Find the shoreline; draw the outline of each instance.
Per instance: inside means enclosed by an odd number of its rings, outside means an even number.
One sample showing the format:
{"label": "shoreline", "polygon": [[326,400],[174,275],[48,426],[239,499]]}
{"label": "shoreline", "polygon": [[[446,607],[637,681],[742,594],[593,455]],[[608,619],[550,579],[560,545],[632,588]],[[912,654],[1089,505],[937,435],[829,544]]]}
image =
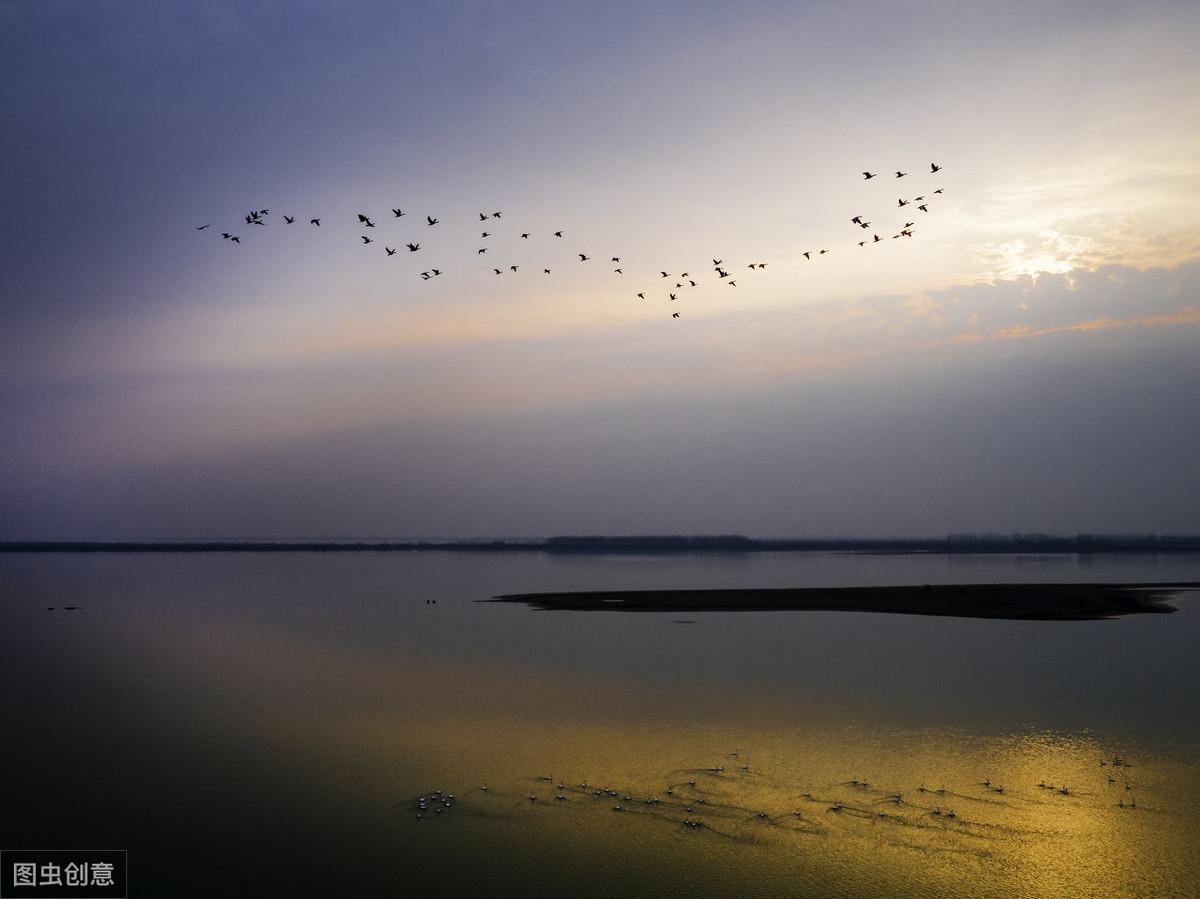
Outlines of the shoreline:
{"label": "shoreline", "polygon": [[1169,614],[1179,610],[1167,601],[1182,592],[1200,591],[1200,582],[1172,583],[1094,584],[971,584],[865,587],[601,591],[507,594],[480,601],[524,604],[539,611],[701,612],[820,611],[864,612],[1019,620],[1105,620],[1132,614]]}

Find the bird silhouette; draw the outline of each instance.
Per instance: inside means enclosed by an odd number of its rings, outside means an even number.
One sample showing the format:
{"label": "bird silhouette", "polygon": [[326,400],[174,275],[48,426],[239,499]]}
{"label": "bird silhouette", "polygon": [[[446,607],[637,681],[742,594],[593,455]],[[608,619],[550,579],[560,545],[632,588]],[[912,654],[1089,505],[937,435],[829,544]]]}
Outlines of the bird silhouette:
{"label": "bird silhouette", "polygon": [[370,221],[369,217],[363,214],[358,214],[357,218],[360,223],[364,223],[369,227],[373,227],[373,223]]}
{"label": "bird silhouette", "polygon": [[864,180],[869,180],[874,177],[876,177],[877,173],[872,173],[868,171],[861,172],[864,176]]}
{"label": "bird silhouette", "polygon": [[661,271],[660,273],[663,278],[665,278],[670,277],[669,273],[665,272],[666,271]]}
{"label": "bird silhouette", "polygon": [[672,318],[677,318],[681,317],[679,312],[675,312],[673,313],[672,314]]}
{"label": "bird silhouette", "polygon": [[497,211],[492,213],[492,217],[498,219],[502,218],[501,217],[501,212]]}
{"label": "bird silhouette", "polygon": [[542,270],[546,274],[550,274],[551,272],[551,270],[547,268],[546,268]]}
{"label": "bird silhouette", "polygon": [[621,268],[617,268],[613,270],[615,271],[614,272],[619,274],[623,274],[623,270]]}
{"label": "bird silhouette", "polygon": [[284,219],[287,224],[291,224],[294,223],[295,219],[293,216],[284,215]]}
{"label": "bird silhouette", "polygon": [[430,216],[427,216],[427,225],[430,226],[436,225],[439,221],[439,220]]}
{"label": "bird silhouette", "polygon": [[477,250],[477,254],[482,254],[487,252],[487,248],[481,248]]}
{"label": "bird silhouette", "polygon": [[922,211],[927,213],[928,211],[927,205],[923,204],[922,204],[917,207],[917,208]]}
{"label": "bird silhouette", "polygon": [[669,296],[669,300],[673,301],[677,299],[676,294],[670,292]]}
{"label": "bird silhouette", "polygon": [[900,171],[896,171],[895,176],[896,178],[900,178],[906,176],[904,175],[908,174]]}
{"label": "bird silhouette", "polygon": [[718,268],[717,272],[720,278],[723,279],[729,277],[729,273],[723,270]]}
{"label": "bird silhouette", "polygon": [[365,245],[370,243],[373,242],[372,239],[364,235],[360,238],[363,240],[364,244]]}
{"label": "bird silhouette", "polygon": [[443,273],[439,270],[435,268],[436,269],[432,269],[432,272],[434,276],[439,276]]}
{"label": "bird silhouette", "polygon": [[491,233],[486,231],[481,233],[481,238],[487,238],[491,236]]}
{"label": "bird silhouette", "polygon": [[715,267],[721,265],[723,261],[718,259],[713,259],[713,264]]}
{"label": "bird silhouette", "polygon": [[909,201],[902,199],[898,199],[898,206],[901,207],[908,205]]}
{"label": "bird silhouette", "polygon": [[591,258],[581,253],[577,255],[579,255],[580,259],[581,262],[586,261],[587,261]]}
{"label": "bird silhouette", "polygon": [[637,295],[638,298],[645,299],[645,295],[644,292],[639,292]]}
{"label": "bird silhouette", "polygon": [[488,217],[487,215],[481,212],[480,214],[479,212],[479,217],[480,221],[486,221]]}
{"label": "bird silhouette", "polygon": [[559,230],[561,231],[556,231],[554,232],[554,236],[559,238],[563,237],[563,231]]}
{"label": "bird silhouette", "polygon": [[802,254],[807,260],[811,261],[811,251],[807,251]]}
{"label": "bird silhouette", "polygon": [[931,163],[931,173],[936,173],[942,169],[943,167],[935,163]]}
{"label": "bird silhouette", "polygon": [[511,265],[510,268],[511,271],[515,272],[519,269],[517,265]]}
{"label": "bird silhouette", "polygon": [[732,280],[731,280],[727,283],[732,287],[736,287],[736,281]]}
{"label": "bird silhouette", "polygon": [[232,238],[231,234],[227,232],[223,232],[222,234],[222,238],[227,240]]}
{"label": "bird silhouette", "polygon": [[397,208],[393,208],[392,210],[396,218],[403,217],[405,214],[401,209]]}
{"label": "bird silhouette", "polygon": [[862,224],[862,217],[857,215],[855,217],[851,218],[850,222],[860,225]]}
{"label": "bird silhouette", "polygon": [[692,288],[693,287],[697,286],[697,282],[694,281],[689,279],[689,284]]}
{"label": "bird silhouette", "polygon": [[420,273],[420,277],[424,280],[429,280],[431,277],[430,273],[428,271]]}
{"label": "bird silhouette", "polygon": [[503,273],[502,272],[499,268],[495,268],[493,272],[497,275],[501,275]]}
{"label": "bird silhouette", "polygon": [[859,241],[858,244],[858,246],[863,247],[868,242],[864,241]]}
{"label": "bird silhouette", "polygon": [[314,218],[309,220],[311,225],[320,226],[321,222],[319,218]]}
{"label": "bird silhouette", "polygon": [[414,252],[418,251],[420,247],[420,243],[407,243],[406,246],[410,252]]}
{"label": "bird silhouette", "polygon": [[395,255],[396,251],[395,249],[391,248],[385,246],[385,250],[388,256],[391,256]]}
{"label": "bird silhouette", "polygon": [[873,236],[873,242],[880,242],[882,239],[879,235],[875,234]]}
{"label": "bird silhouette", "polygon": [[210,224],[204,224],[206,225],[196,227],[195,230],[200,231],[204,230],[210,227]]}
{"label": "bird silhouette", "polygon": [[937,188],[939,189],[934,190],[933,193],[936,194],[941,194],[945,191],[941,188]]}
{"label": "bird silhouette", "polygon": [[611,260],[613,262],[618,263],[620,262],[620,258],[618,257],[612,257]]}
{"label": "bird silhouette", "polygon": [[529,233],[523,233],[519,236],[523,239],[527,239],[531,236],[530,235]]}

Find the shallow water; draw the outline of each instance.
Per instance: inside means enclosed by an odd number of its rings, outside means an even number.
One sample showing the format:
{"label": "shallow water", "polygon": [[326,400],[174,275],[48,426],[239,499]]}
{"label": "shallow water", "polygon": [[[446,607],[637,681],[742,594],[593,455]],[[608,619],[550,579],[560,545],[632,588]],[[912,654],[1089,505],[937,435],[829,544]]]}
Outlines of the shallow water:
{"label": "shallow water", "polygon": [[[1179,613],[1082,622],[1028,622],[829,612],[688,613],[551,612],[479,601],[497,594],[553,590],[1032,582],[1200,580],[1200,555],[980,556],[810,554],[622,556],[431,553],[0,556],[0,669],[5,727],[0,847],[127,848],[135,895],[249,895],[266,890],[404,896],[416,889],[485,895],[1162,896],[1195,893],[1200,795],[1199,616],[1194,596],[1181,597]],[[440,814],[430,795],[437,788],[456,797]]]}

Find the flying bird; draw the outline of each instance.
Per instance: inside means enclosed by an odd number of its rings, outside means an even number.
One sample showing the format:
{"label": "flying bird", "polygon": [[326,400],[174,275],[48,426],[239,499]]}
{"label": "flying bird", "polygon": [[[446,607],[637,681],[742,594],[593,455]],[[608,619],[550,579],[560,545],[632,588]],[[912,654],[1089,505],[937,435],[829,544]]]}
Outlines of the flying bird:
{"label": "flying bird", "polygon": [[433,275],[436,276],[441,276],[439,275],[443,273],[439,270],[435,268],[436,269],[432,269]]}
{"label": "flying bird", "polygon": [[563,231],[554,231],[554,236],[559,238],[563,237]]}
{"label": "flying bird", "polygon": [[728,283],[730,287],[731,286],[736,287],[736,281],[732,280],[731,279]]}
{"label": "flying bird", "polygon": [[868,171],[864,171],[863,174],[865,180],[869,180],[874,177],[876,177],[877,173],[872,173]]}
{"label": "flying bird", "polygon": [[544,271],[545,274],[550,274],[551,272],[551,270],[547,268],[542,270]]}
{"label": "flying bird", "polygon": [[661,275],[664,278],[670,277],[668,273],[662,270]]}
{"label": "flying bird", "polygon": [[414,252],[418,251],[420,247],[419,243],[407,243],[406,246],[410,252]]}
{"label": "flying bird", "polygon": [[517,265],[511,265],[510,268],[511,271],[515,272],[519,269]]}
{"label": "flying bird", "polygon": [[943,167],[935,163],[931,163],[931,173],[936,173],[942,169]]}
{"label": "flying bird", "polygon": [[928,207],[924,204],[920,204],[917,208],[922,211],[927,213],[928,211]]}
{"label": "flying bird", "polygon": [[486,253],[487,249],[488,248],[481,248],[477,250],[477,254],[481,254]]}
{"label": "flying bird", "polygon": [[480,221],[486,221],[488,217],[487,215],[481,212],[480,214],[479,212]]}
{"label": "flying bird", "polygon": [[284,219],[287,224],[292,224],[295,220],[294,216],[290,216],[284,215]]}
{"label": "flying bird", "polygon": [[645,299],[645,295],[644,292],[639,292],[637,295],[638,298]]}
{"label": "flying bird", "polygon": [[310,219],[310,225],[314,225],[319,227],[321,223],[319,218],[312,218],[314,219]]}
{"label": "flying bird", "polygon": [[581,262],[586,261],[587,261],[591,258],[581,253],[577,255],[579,255],[580,259]]}
{"label": "flying bird", "polygon": [[619,263],[620,261],[619,257],[612,257],[611,260],[612,262]]}
{"label": "flying bird", "polygon": [[497,211],[492,213],[492,217],[496,218],[497,219],[501,218],[501,212]]}
{"label": "flying bird", "polygon": [[802,254],[806,259],[811,261],[811,251],[807,251]]}
{"label": "flying bird", "polygon": [[873,242],[880,242],[882,239],[879,235],[875,234],[873,236]]}
{"label": "flying bird", "polygon": [[862,218],[860,215],[853,217],[850,221],[855,224],[862,225]]}
{"label": "flying bird", "polygon": [[829,252],[827,249],[824,249],[820,250],[819,255],[823,255]]}
{"label": "flying bird", "polygon": [[369,217],[363,214],[358,214],[357,218],[359,222],[363,223],[370,224],[370,220]]}
{"label": "flying bird", "polygon": [[428,226],[432,226],[437,224],[440,221],[430,216],[427,216],[427,222]]}
{"label": "flying bird", "polygon": [[223,232],[222,234],[222,238],[225,239],[231,239],[232,235],[231,234],[227,232]]}
{"label": "flying bird", "polygon": [[503,273],[502,272],[499,268],[495,268],[493,272],[497,275],[501,275]]}
{"label": "flying bird", "polygon": [[233,243],[237,243],[240,244],[240,240],[238,236],[231,236],[230,239]]}
{"label": "flying bird", "polygon": [[719,266],[721,265],[723,261],[717,259],[713,259],[713,265],[715,266]]}
{"label": "flying bird", "polygon": [[908,203],[909,201],[902,199],[898,199],[898,207],[902,207],[909,204]]}
{"label": "flying bird", "polygon": [[531,236],[530,235],[529,233],[523,233],[520,235],[522,239],[527,239]]}
{"label": "flying bird", "polygon": [[679,312],[675,312],[673,313],[672,314],[672,318],[677,318],[681,317]]}
{"label": "flying bird", "polygon": [[697,282],[694,281],[689,279],[689,284],[692,288],[693,287],[697,286]]}
{"label": "flying bird", "polygon": [[895,176],[896,178],[900,178],[906,176],[904,175],[908,174],[901,171],[896,171]]}
{"label": "flying bird", "polygon": [[396,249],[385,247],[385,250],[388,256],[392,256],[396,254]]}
{"label": "flying bird", "polygon": [[940,188],[933,191],[934,194],[942,194],[944,190]]}
{"label": "flying bird", "polygon": [[392,210],[396,218],[403,217],[405,214],[401,209],[397,208],[393,208]]}
{"label": "flying bird", "polygon": [[361,236],[362,241],[363,239],[364,245],[370,244],[369,243],[373,242],[372,239],[364,235],[365,236]]}
{"label": "flying bird", "polygon": [[623,270],[621,268],[617,268],[613,270],[615,271],[614,272],[619,274],[623,274]]}
{"label": "flying bird", "polygon": [[481,238],[486,238],[491,236],[491,233],[486,231],[481,233]]}
{"label": "flying bird", "polygon": [[669,294],[669,299],[672,301],[676,300],[676,296],[673,292]]}
{"label": "flying bird", "polygon": [[420,273],[420,277],[424,280],[429,280],[431,277],[430,273],[428,271]]}
{"label": "flying bird", "polygon": [[210,227],[210,224],[204,224],[206,225],[196,227],[195,230],[200,231],[204,230]]}

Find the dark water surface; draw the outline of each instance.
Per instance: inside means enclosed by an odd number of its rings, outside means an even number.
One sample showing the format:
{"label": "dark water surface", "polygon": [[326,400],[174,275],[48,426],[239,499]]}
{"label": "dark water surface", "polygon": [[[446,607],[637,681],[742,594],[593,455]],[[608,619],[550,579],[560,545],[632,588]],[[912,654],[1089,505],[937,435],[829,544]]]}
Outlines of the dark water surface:
{"label": "dark water surface", "polygon": [[0,848],[128,848],[132,896],[413,895],[895,896],[1191,895],[1196,891],[1200,829],[1200,622],[1195,593],[1178,598],[1179,612],[1094,621],[1018,621],[816,611],[642,613],[547,611],[483,600],[502,593],[589,590],[809,587],[1001,582],[1108,583],[1200,580],[1198,555],[984,556],[810,554],[619,556],[427,552],[378,554],[14,555],[0,557],[0,712],[3,752]]}

